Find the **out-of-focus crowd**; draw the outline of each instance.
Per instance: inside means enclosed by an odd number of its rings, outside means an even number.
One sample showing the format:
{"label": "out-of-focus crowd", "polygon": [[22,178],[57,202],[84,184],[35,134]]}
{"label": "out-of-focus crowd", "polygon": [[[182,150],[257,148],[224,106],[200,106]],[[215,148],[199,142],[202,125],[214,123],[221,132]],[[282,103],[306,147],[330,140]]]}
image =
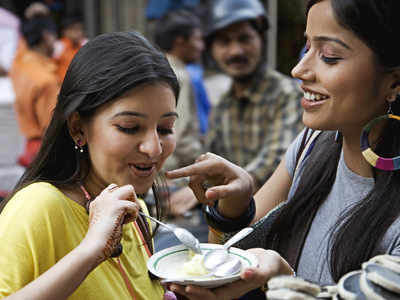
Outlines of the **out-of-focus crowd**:
{"label": "out-of-focus crowd", "polygon": [[0,7],[0,95],[1,133],[0,137],[3,145],[0,155],[0,194],[3,198],[10,191],[26,167],[30,165],[40,147],[40,141],[51,117],[57,98],[61,84],[70,62],[75,54],[86,41],[82,20],[78,15],[69,15],[64,17],[58,27],[46,4],[39,2],[33,2],[25,9],[24,18],[19,18],[7,9]]}

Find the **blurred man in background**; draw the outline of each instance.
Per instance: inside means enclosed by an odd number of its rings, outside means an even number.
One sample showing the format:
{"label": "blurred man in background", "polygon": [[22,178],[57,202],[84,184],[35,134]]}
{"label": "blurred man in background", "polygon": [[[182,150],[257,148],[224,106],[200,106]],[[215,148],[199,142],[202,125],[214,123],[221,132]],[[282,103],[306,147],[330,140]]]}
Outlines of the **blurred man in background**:
{"label": "blurred man in background", "polygon": [[[288,146],[302,128],[302,110],[300,104],[302,94],[296,81],[291,78],[271,69],[267,64],[266,53],[267,40],[266,35],[269,25],[268,17],[264,8],[259,0],[216,0],[211,3],[207,33],[205,38],[207,52],[220,70],[231,78],[231,85],[229,89],[212,109],[209,122],[209,130],[206,136],[204,152],[213,152],[246,169],[253,178],[254,192],[269,178],[278,165]],[[195,198],[190,200],[191,191],[186,187],[181,193],[186,193],[186,207],[190,208],[198,202]]]}

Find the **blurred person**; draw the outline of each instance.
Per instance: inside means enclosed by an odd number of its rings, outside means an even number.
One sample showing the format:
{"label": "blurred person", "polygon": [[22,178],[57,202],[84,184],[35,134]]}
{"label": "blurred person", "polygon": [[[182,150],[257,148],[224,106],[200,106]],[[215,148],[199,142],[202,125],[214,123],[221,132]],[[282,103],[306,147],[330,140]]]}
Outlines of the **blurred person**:
{"label": "blurred person", "polygon": [[167,14],[175,10],[186,9],[192,10],[196,9],[197,10],[202,1],[199,0],[149,0],[146,5],[146,9],[145,13],[147,22],[147,28],[148,34],[152,42],[154,42],[154,35],[155,27],[157,26],[158,20]]}
{"label": "blurred person", "polygon": [[56,37],[56,27],[52,19],[48,16],[43,16],[39,15],[25,21],[22,25],[22,31],[27,47],[24,51],[18,51],[12,66],[10,73],[16,97],[15,100],[15,108],[18,125],[21,132],[26,140],[26,145],[25,150],[19,159],[19,163],[23,166],[29,166],[39,149],[42,135],[47,126],[52,114],[56,101],[59,90],[59,85],[56,73],[56,66],[52,59]]}
{"label": "blurred person", "polygon": [[55,42],[55,48],[53,56],[56,62],[57,66],[57,74],[60,82],[62,82],[68,67],[74,56],[81,47],[87,42],[87,38],[85,36],[84,28],[82,20],[79,16],[67,16],[63,18],[61,26],[61,38]]}
{"label": "blurred person", "polygon": [[[271,69],[267,64],[266,57],[266,33],[269,27],[268,16],[263,6],[259,0],[218,0],[211,3],[210,19],[206,37],[207,51],[220,69],[233,80],[227,93],[222,96],[218,103],[211,111],[209,123],[209,130],[206,136],[204,150],[217,154],[246,169],[253,179],[255,193],[275,170],[290,143],[303,127],[301,120],[302,110],[300,104],[301,92],[296,81],[291,78]],[[185,207],[189,209],[197,203],[190,188],[185,188],[181,193],[186,195]]]}
{"label": "blurred person", "polygon": [[202,145],[200,139],[201,137],[197,115],[196,103],[190,76],[186,68],[186,64],[193,63],[197,63],[200,59],[204,48],[202,28],[201,22],[197,16],[186,10],[175,10],[168,13],[158,20],[155,30],[154,38],[155,42],[166,55],[168,60],[177,76],[181,86],[181,90],[179,104],[177,108],[180,117],[176,125],[176,131],[178,143],[175,152],[168,160],[165,166],[166,170],[169,170],[184,166],[193,162],[200,153]]}
{"label": "blurred person", "polygon": [[254,181],[254,193],[269,178],[278,165],[282,156],[293,139],[300,131],[303,126],[301,122],[302,109],[300,105],[301,91],[297,84],[293,79],[273,70],[267,65],[266,56],[266,33],[269,28],[268,16],[263,6],[259,0],[241,0],[235,1],[219,0],[212,3],[210,14],[210,22],[206,37],[207,47],[212,58],[220,69],[233,79],[231,87],[211,113],[210,122],[210,130],[206,138],[206,150],[217,154],[245,168],[251,175]]}
{"label": "blurred person", "polygon": [[[192,80],[198,81],[202,71],[197,65],[201,60],[204,49],[203,31],[202,24],[198,16],[185,9],[180,9],[171,11],[158,20],[155,27],[154,39],[156,44],[166,53],[168,60],[177,76],[182,89],[179,98],[178,112],[180,116],[176,126],[177,138],[178,143],[174,153],[165,164],[165,169],[170,170],[178,168],[194,162],[201,152],[203,147],[204,136],[201,132],[201,127],[208,127],[208,119],[209,105],[202,103],[196,103],[195,90],[192,84]],[[181,215],[193,207],[191,200],[195,198],[189,189],[181,189],[186,186],[187,182],[170,182],[171,196],[171,214],[177,216]],[[205,110],[207,113],[207,124],[204,123],[204,115],[198,115]],[[190,72],[196,72],[194,79],[190,76]],[[187,68],[188,63],[192,65],[190,71]]]}

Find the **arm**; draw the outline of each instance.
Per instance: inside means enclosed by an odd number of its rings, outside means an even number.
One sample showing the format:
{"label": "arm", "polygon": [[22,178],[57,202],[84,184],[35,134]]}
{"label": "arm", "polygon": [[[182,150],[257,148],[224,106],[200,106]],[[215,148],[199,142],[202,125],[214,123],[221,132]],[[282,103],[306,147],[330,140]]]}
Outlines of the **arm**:
{"label": "arm", "polygon": [[288,171],[285,165],[285,158],[280,163],[278,167],[272,175],[264,185],[260,189],[255,195],[254,198],[256,202],[256,214],[253,223],[257,221],[268,213],[271,209],[275,207],[280,203],[287,200],[288,195],[292,181]]}
{"label": "arm", "polygon": [[46,272],[20,290],[5,299],[33,299],[37,300],[66,299],[75,291],[86,277],[100,262],[98,256],[92,254],[98,250],[93,248],[89,243],[83,241],[79,246],[74,249],[64,257],[55,265]]}
{"label": "arm", "polygon": [[[4,271],[1,273],[0,280],[1,284],[0,295],[10,295],[8,299],[67,299],[78,287],[90,272],[109,257],[120,241],[122,233],[122,224],[135,220],[139,205],[130,200],[135,196],[133,186],[124,186],[112,191],[105,189],[90,205],[89,228],[84,238],[79,245],[72,249],[53,249],[59,236],[52,236],[52,231],[61,233],[66,229],[57,230],[56,226],[65,226],[64,220],[59,220],[63,213],[57,215],[57,211],[61,210],[60,201],[48,196],[44,201],[38,198],[31,202],[28,211],[21,212],[29,201],[26,194],[18,198],[2,212],[2,237],[8,241],[11,249],[2,249],[2,254],[8,254],[8,259],[2,255],[0,265]],[[29,213],[37,215],[28,223],[16,222],[16,213],[20,216]],[[54,256],[57,250],[67,254],[61,259]],[[53,256],[57,262],[47,267],[46,261],[51,261]],[[43,263],[48,271],[40,271]],[[14,260],[10,265],[7,259]],[[35,191],[40,193],[45,189]],[[13,232],[7,235],[8,230]],[[46,225],[50,230],[46,231]]]}

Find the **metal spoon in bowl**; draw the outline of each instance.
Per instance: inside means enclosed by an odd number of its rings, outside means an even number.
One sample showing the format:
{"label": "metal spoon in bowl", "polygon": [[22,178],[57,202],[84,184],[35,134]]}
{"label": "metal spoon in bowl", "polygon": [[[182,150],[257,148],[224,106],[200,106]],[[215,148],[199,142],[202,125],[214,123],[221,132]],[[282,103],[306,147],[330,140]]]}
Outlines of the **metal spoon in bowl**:
{"label": "metal spoon in bowl", "polygon": [[214,270],[214,269],[228,260],[229,256],[229,248],[234,244],[242,239],[252,232],[254,229],[250,227],[246,227],[241,230],[228,240],[222,247],[222,248],[213,249],[207,252],[204,257],[203,263],[206,269],[210,270]]}
{"label": "metal spoon in bowl", "polygon": [[241,271],[242,265],[241,260],[235,257],[230,257],[229,259],[215,268],[211,275],[217,277],[224,277],[234,275]]}
{"label": "metal spoon in bowl", "polygon": [[177,227],[172,227],[152,217],[147,215],[144,213],[139,211],[139,214],[161,225],[166,228],[170,231],[174,233],[174,234],[181,243],[196,253],[201,254],[200,243],[198,239],[191,233],[187,230],[183,228]]}

